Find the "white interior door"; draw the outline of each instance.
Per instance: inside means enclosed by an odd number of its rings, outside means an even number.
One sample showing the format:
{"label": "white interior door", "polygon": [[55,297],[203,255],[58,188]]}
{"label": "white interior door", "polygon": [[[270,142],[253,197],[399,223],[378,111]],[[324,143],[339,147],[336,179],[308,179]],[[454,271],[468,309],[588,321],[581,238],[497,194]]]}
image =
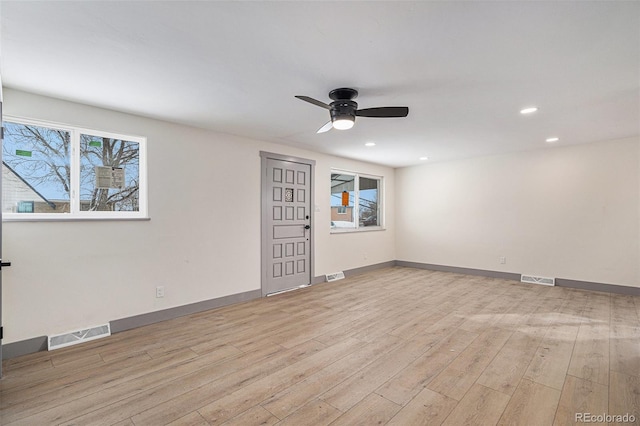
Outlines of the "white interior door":
{"label": "white interior door", "polygon": [[274,158],[263,158],[263,165],[263,262],[263,281],[262,288],[265,295],[311,284],[311,239],[312,165],[298,162]]}

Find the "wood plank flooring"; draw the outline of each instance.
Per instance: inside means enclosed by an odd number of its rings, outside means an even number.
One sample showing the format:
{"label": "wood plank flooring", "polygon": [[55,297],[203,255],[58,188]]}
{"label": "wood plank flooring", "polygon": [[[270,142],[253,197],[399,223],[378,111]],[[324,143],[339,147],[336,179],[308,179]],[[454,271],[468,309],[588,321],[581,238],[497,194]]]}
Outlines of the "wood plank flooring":
{"label": "wood plank flooring", "polygon": [[0,424],[5,425],[325,425],[576,425],[576,413],[636,416],[633,424],[640,425],[640,297],[525,284],[497,279],[397,267],[379,270],[339,281],[142,327],[78,346],[15,358],[4,362],[5,377],[0,381]]}

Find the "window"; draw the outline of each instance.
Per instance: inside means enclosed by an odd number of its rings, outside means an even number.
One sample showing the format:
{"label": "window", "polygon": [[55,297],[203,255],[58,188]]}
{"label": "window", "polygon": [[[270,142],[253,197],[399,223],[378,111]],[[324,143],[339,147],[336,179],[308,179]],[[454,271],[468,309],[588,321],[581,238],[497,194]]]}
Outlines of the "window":
{"label": "window", "polygon": [[361,230],[366,228],[373,229],[382,227],[382,200],[381,196],[382,186],[382,177],[370,176],[356,173],[337,171],[333,170],[331,174],[331,227],[332,231],[349,230]]}
{"label": "window", "polygon": [[4,122],[5,130],[2,169],[2,212],[5,219],[94,218],[98,219],[113,218],[143,218],[147,217],[146,200],[146,138],[120,135],[98,131],[9,118]]}
{"label": "window", "polygon": [[18,210],[17,208],[18,213],[33,213],[34,211],[34,202],[32,201],[20,201],[18,204]]}

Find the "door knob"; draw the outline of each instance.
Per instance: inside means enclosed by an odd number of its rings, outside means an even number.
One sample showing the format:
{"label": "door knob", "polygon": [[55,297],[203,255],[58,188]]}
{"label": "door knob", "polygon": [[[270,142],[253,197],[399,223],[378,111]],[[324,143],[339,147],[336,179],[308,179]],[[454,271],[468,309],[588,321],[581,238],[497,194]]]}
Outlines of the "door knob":
{"label": "door knob", "polygon": [[310,225],[305,225],[304,229],[308,229],[307,230],[311,228]]}

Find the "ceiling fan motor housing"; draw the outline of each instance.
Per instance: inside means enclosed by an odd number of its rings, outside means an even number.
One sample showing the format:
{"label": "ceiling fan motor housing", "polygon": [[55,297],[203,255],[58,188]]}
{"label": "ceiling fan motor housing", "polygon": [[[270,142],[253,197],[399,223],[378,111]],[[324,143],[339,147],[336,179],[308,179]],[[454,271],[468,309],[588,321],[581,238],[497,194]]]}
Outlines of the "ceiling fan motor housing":
{"label": "ceiling fan motor housing", "polygon": [[357,109],[357,102],[350,100],[338,100],[340,101],[335,101],[330,104],[330,110],[331,120],[333,121],[341,119],[347,119],[355,122],[355,118]]}

